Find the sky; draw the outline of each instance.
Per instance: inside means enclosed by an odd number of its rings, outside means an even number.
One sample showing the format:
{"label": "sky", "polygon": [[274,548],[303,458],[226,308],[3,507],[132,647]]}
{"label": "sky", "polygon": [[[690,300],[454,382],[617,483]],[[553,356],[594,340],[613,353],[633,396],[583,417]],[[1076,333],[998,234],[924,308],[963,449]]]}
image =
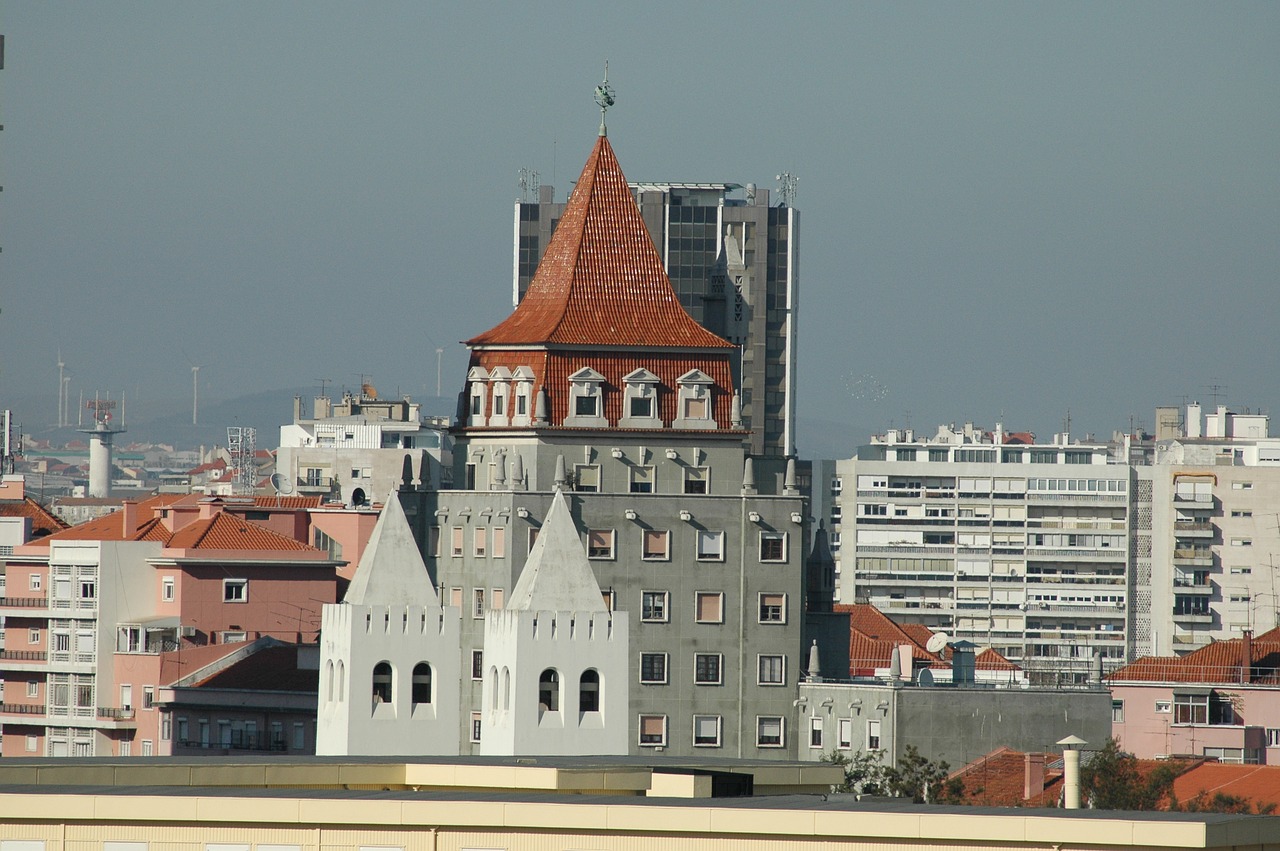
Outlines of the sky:
{"label": "sky", "polygon": [[440,347],[445,395],[458,392],[465,377],[465,339],[493,326],[511,311],[512,213],[521,169],[532,169],[563,198],[593,145],[600,116],[591,96],[607,61],[618,104],[609,112],[610,139],[629,180],[754,183],[775,189],[777,173],[794,173],[801,216],[799,328],[800,449],[854,446],[886,428],[969,421],[1050,435],[1070,423],[1073,436],[1153,425],[1155,405],[1195,401],[1280,410],[1275,326],[1280,312],[1280,4],[1232,2],[734,3],[112,2],[7,1],[0,9],[6,45],[0,92],[0,399],[34,435],[56,420],[59,351],[67,366],[72,396],[125,392],[131,419],[190,410],[194,365],[207,400],[288,387],[356,387],[364,375],[384,394],[434,395]]}

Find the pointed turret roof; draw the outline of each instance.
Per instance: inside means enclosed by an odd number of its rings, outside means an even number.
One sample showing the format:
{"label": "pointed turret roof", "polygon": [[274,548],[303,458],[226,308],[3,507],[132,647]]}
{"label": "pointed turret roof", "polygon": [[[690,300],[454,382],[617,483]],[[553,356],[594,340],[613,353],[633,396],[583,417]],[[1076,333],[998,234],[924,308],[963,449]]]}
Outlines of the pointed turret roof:
{"label": "pointed turret roof", "polygon": [[515,610],[598,612],[608,611],[562,491],[557,489],[540,532],[505,608]]}
{"label": "pointed turret roof", "polygon": [[557,344],[626,347],[732,348],[732,344],[699,325],[681,306],[606,135],[601,135],[588,159],[525,296],[511,316],[497,326],[465,342],[470,346]]}
{"label": "pointed turret roof", "polygon": [[344,598],[344,603],[372,605],[402,605],[439,607],[439,599],[399,499],[394,492],[387,499]]}

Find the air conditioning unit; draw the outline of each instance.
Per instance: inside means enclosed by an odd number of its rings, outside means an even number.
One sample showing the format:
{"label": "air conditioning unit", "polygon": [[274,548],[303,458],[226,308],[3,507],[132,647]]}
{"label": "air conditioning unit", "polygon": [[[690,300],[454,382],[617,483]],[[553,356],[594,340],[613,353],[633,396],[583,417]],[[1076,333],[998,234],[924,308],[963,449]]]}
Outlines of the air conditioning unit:
{"label": "air conditioning unit", "polygon": [[186,638],[190,638],[195,637],[197,631],[195,627],[183,625],[179,627],[179,636]]}

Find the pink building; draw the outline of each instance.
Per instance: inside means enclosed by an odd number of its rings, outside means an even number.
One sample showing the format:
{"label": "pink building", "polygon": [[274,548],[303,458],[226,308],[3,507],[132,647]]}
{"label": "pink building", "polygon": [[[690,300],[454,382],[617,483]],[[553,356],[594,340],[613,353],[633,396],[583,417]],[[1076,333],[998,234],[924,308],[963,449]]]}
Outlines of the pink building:
{"label": "pink building", "polygon": [[1254,638],[1247,631],[1242,638],[1215,642],[1182,657],[1144,657],[1116,671],[1107,678],[1113,699],[1113,734],[1123,749],[1141,758],[1164,758],[1178,756],[1212,757],[1224,762],[1259,764],[1280,763],[1280,628]]}
{"label": "pink building", "polygon": [[6,591],[0,605],[7,627],[6,646],[0,658],[4,695],[0,708],[4,755],[146,755],[167,752],[173,729],[163,726],[157,706],[159,689],[187,675],[182,665],[228,655],[223,646],[242,645],[265,636],[292,643],[315,643],[323,604],[337,599],[339,561],[306,542],[310,529],[306,506],[259,506],[255,500],[159,496],[15,549],[6,561]]}

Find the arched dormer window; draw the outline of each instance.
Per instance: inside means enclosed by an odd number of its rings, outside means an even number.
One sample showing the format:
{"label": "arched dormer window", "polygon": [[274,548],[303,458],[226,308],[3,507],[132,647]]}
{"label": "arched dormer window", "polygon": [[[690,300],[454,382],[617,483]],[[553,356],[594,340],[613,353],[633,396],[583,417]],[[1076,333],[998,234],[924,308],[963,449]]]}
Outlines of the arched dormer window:
{"label": "arched dormer window", "polygon": [[386,661],[381,661],[374,666],[372,674],[372,697],[375,707],[380,704],[391,704],[393,699],[393,670],[391,664]]}
{"label": "arched dormer window", "polygon": [[415,705],[432,703],[433,693],[433,682],[431,666],[425,662],[420,662],[414,668],[412,674],[412,703]]}
{"label": "arched dormer window", "polygon": [[662,428],[662,423],[659,415],[658,400],[658,389],[660,382],[658,376],[642,368],[633,371],[624,377],[624,393],[622,417],[619,422],[620,427],[643,428]]}
{"label": "arched dormer window", "polygon": [[486,370],[480,367],[472,367],[468,373],[468,385],[469,391],[467,426],[482,426],[487,425],[488,399],[488,386],[489,376]]}
{"label": "arched dormer window", "polygon": [[592,668],[581,673],[579,685],[579,712],[600,712],[600,678],[598,672]]}
{"label": "arched dormer window", "polygon": [[504,426],[510,424],[510,400],[512,372],[505,367],[495,367],[489,375],[489,383],[491,390],[491,407],[488,422],[489,426]]}
{"label": "arched dormer window", "polygon": [[535,377],[533,372],[528,366],[519,366],[512,374],[512,397],[510,401],[511,408],[509,414],[510,424],[515,425],[531,425],[534,409],[534,381]]}
{"label": "arched dormer window", "polygon": [[560,705],[560,678],[558,673],[555,669],[549,668],[543,671],[539,678],[539,691],[538,695],[539,707],[539,712],[558,712]]}
{"label": "arched dormer window", "polygon": [[605,382],[604,376],[589,367],[584,367],[569,376],[570,383],[569,394],[569,409],[563,425],[574,427],[606,427],[608,423],[604,414],[603,386]]}
{"label": "arched dormer window", "polygon": [[673,427],[678,429],[707,430],[718,428],[713,416],[713,393],[714,381],[704,373],[695,369],[684,374],[678,380],[678,397],[676,418],[673,422]]}

